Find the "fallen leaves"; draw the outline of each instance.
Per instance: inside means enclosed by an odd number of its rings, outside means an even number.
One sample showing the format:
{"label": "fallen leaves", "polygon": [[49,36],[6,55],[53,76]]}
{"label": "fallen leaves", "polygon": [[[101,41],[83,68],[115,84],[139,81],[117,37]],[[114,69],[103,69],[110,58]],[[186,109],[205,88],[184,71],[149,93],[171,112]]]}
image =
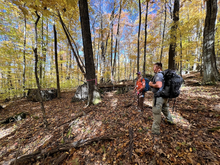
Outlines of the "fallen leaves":
{"label": "fallen leaves", "polygon": [[[151,161],[155,157],[157,164],[195,164],[195,165],[212,163],[216,161],[220,161],[219,148],[219,140],[220,132],[216,131],[212,132],[207,131],[208,128],[214,128],[218,126],[220,114],[212,110],[215,104],[220,101],[218,97],[206,97],[207,92],[210,93],[215,91],[206,87],[204,89],[201,86],[197,87],[184,87],[180,96],[177,100],[176,106],[177,112],[172,113],[176,125],[170,125],[162,120],[161,125],[161,138],[158,144],[158,149],[153,151],[153,139],[150,133],[153,120],[151,108],[152,93],[148,92],[145,98],[145,105],[143,114],[139,113],[136,108],[137,104],[134,100],[134,96],[126,94],[116,95],[112,92],[108,92],[100,104],[93,106],[91,111],[73,121],[71,128],[61,127],[57,127],[61,124],[69,121],[83,111],[84,103],[70,103],[71,99],[72,93],[68,93],[60,100],[56,99],[45,103],[47,107],[48,119],[50,123],[51,130],[47,132],[41,127],[42,123],[41,115],[39,107],[40,103],[30,103],[28,102],[28,106],[16,106],[8,111],[20,111],[19,107],[29,109],[31,116],[39,116],[38,120],[31,118],[25,119],[26,123],[13,135],[8,134],[0,139],[0,145],[1,149],[0,153],[7,150],[4,156],[0,155],[0,161],[7,160],[13,157],[16,151],[16,143],[19,136],[24,139],[21,143],[21,147],[29,146],[29,148],[33,147],[50,150],[50,146],[54,146],[62,140],[64,142],[73,142],[82,139],[86,139],[101,136],[108,134],[113,134],[123,132],[125,136],[116,138],[112,141],[108,141],[96,142],[86,146],[75,149],[71,149],[66,154],[67,158],[66,162],[70,164],[94,164],[98,162],[105,164],[129,164],[133,161],[133,164],[143,164]],[[129,127],[133,127],[133,147],[131,160],[129,157]],[[45,139],[46,133],[52,133],[53,137]],[[62,154],[52,155],[58,158],[62,158]],[[24,101],[17,104],[27,104],[27,102]],[[37,145],[30,145],[35,141]],[[173,105],[171,100],[170,105]],[[27,148],[26,152],[30,151]]]}

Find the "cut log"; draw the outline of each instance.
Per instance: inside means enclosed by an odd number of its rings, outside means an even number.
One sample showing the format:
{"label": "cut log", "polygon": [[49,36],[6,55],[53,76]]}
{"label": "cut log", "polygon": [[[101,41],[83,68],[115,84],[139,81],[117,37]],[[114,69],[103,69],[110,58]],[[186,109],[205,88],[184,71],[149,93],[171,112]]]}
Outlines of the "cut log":
{"label": "cut log", "polygon": [[[88,99],[88,87],[86,83],[84,83],[84,84],[78,87],[75,93],[74,97],[73,97],[71,102],[77,102],[84,101]],[[96,104],[100,102],[101,98],[100,94],[96,88],[93,93],[93,104]]]}
{"label": "cut log", "polygon": [[[50,89],[41,89],[41,94],[43,101],[46,101],[51,100],[57,97],[57,89],[52,88]],[[27,100],[37,102],[41,101],[40,100],[37,90],[38,89],[28,89]]]}
{"label": "cut log", "polygon": [[[92,143],[95,142],[106,140],[113,140],[115,138],[120,137],[126,135],[123,133],[119,134],[106,136],[97,137],[90,139],[80,140],[76,142],[62,145],[54,147],[55,148],[48,150],[50,151],[43,151],[45,150],[35,152],[35,153],[30,154],[21,156],[17,158],[16,163],[19,164],[24,164],[31,160],[35,159],[40,159],[44,158],[45,155],[50,156],[58,152],[63,152],[68,151],[72,148],[79,148]],[[15,159],[13,159],[9,161],[8,160],[7,164],[11,165],[15,163]]]}

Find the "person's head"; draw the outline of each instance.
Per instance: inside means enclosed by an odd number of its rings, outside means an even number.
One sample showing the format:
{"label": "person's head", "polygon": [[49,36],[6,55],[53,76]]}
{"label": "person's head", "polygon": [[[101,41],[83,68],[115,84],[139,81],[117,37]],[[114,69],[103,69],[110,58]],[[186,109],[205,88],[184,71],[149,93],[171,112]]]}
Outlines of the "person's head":
{"label": "person's head", "polygon": [[159,73],[157,72],[162,71],[162,63],[158,62],[156,63],[155,63],[153,68],[154,72],[155,73]]}
{"label": "person's head", "polygon": [[138,78],[142,77],[141,76],[141,72],[138,72],[136,73]]}

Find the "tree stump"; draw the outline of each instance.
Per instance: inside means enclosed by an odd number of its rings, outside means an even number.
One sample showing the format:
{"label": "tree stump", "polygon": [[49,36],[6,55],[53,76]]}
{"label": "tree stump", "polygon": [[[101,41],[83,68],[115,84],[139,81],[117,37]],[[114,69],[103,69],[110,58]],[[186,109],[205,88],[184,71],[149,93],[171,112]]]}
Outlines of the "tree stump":
{"label": "tree stump", "polygon": [[[48,101],[53,99],[57,97],[57,89],[52,88],[50,89],[41,89],[41,94],[43,101]],[[37,102],[41,101],[40,100],[40,98],[38,94],[38,89],[28,89],[27,100]]]}

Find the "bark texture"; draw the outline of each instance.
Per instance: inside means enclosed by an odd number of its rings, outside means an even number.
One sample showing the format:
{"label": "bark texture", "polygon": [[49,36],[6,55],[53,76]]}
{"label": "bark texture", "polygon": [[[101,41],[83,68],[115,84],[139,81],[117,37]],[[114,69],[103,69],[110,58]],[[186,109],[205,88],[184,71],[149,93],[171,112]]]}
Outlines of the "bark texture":
{"label": "bark texture", "polygon": [[86,77],[88,84],[88,106],[92,104],[94,87],[95,83],[95,69],[93,55],[92,43],[91,38],[90,25],[88,9],[88,5],[87,0],[79,0],[79,4],[80,18],[82,32],[83,44],[83,48],[85,60]]}
{"label": "bark texture", "polygon": [[180,0],[175,0],[174,4],[173,17],[172,15],[173,20],[173,24],[171,28],[171,36],[170,40],[169,55],[169,61],[168,68],[171,69],[175,70],[176,68],[175,64],[176,48],[177,31],[179,18],[179,12]]}
{"label": "bark texture", "polygon": [[218,8],[217,4],[217,0],[209,0],[207,1],[206,2],[206,14],[204,31],[203,38],[203,70],[204,68],[203,77],[203,82],[206,83],[210,82],[215,83],[215,81],[219,80],[220,79],[220,75],[217,69],[216,63],[215,48],[215,25]]}

